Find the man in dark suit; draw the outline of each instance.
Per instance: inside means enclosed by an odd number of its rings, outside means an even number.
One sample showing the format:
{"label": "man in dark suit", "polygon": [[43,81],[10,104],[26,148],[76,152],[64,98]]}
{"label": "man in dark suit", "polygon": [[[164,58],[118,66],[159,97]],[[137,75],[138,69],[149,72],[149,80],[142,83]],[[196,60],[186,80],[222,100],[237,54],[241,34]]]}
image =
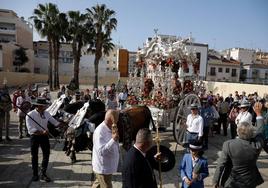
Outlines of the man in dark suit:
{"label": "man in dark suit", "polygon": [[149,129],[140,129],[137,134],[135,143],[126,154],[125,159],[123,165],[122,178],[123,184],[123,188],[157,188],[157,185],[154,173],[152,168],[148,161],[145,157],[147,151],[151,148],[152,144],[152,135]]}
{"label": "man in dark suit", "polygon": [[257,115],[257,128],[255,131],[252,125],[248,122],[239,122],[239,125],[237,129],[238,138],[226,141],[223,145],[221,156],[220,156],[213,180],[214,186],[215,188],[220,186],[231,188],[238,188],[242,187],[249,188],[254,188],[259,185],[263,183],[263,179],[260,173],[256,164],[258,158],[260,153],[263,146],[263,142],[262,137],[258,136],[261,132],[261,128],[265,124],[261,115],[262,104],[258,102],[254,106],[254,110]]}

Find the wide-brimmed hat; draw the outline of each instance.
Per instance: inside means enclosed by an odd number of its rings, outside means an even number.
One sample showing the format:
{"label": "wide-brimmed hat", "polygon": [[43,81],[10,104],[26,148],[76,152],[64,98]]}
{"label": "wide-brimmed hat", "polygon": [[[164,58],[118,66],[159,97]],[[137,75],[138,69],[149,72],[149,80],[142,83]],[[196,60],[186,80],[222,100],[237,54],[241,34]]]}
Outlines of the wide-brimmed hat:
{"label": "wide-brimmed hat", "polygon": [[75,91],[75,96],[80,96],[81,94],[78,90],[76,93]]}
{"label": "wide-brimmed hat", "polygon": [[45,106],[49,105],[48,101],[44,98],[40,97],[39,96],[36,100],[32,101],[32,104],[38,106]]}
{"label": "wide-brimmed hat", "polygon": [[242,101],[241,105],[239,106],[240,108],[249,107],[251,106],[251,103],[247,101]]}
{"label": "wide-brimmed hat", "polygon": [[191,111],[193,109],[198,109],[199,108],[199,104],[195,103],[191,104],[190,107]]}

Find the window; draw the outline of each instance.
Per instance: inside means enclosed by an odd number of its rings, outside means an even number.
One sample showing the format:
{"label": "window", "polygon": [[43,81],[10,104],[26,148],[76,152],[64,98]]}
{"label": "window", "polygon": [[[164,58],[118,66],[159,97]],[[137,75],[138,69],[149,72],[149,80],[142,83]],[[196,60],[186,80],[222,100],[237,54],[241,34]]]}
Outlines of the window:
{"label": "window", "polygon": [[107,67],[107,70],[109,70],[109,67]]}
{"label": "window", "polygon": [[237,76],[236,69],[232,69],[231,75],[232,77],[236,77]]}
{"label": "window", "polygon": [[114,62],[113,60],[113,64],[116,64],[115,60]]}
{"label": "window", "polygon": [[116,70],[116,68],[113,68],[113,70]]}
{"label": "window", "polygon": [[228,68],[226,68],[226,73],[229,73],[230,71],[230,69]]}
{"label": "window", "polygon": [[109,61],[107,61],[107,64],[109,64]]}
{"label": "window", "polygon": [[223,70],[220,66],[220,68],[218,68],[218,72],[223,72]]}
{"label": "window", "polygon": [[215,76],[216,74],[216,68],[215,67],[211,67],[210,70],[210,74],[211,76]]}

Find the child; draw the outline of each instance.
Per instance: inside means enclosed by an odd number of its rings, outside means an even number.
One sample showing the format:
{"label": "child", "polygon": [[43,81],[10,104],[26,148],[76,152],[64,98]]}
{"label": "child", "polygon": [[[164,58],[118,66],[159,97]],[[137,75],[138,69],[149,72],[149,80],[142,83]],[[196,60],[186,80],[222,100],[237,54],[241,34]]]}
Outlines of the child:
{"label": "child", "polygon": [[191,143],[190,145],[189,143],[190,153],[188,153],[184,154],[183,159],[181,163],[179,168],[181,177],[182,179],[182,188],[204,188],[204,184],[203,180],[209,175],[208,168],[208,163],[206,158],[202,157],[203,154],[202,145],[201,143]]}

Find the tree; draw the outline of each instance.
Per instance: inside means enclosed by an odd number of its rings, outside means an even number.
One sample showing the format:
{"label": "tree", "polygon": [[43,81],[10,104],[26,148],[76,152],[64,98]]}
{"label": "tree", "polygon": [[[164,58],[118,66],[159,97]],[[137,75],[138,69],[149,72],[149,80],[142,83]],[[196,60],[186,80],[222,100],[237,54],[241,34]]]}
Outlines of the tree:
{"label": "tree", "polygon": [[86,43],[87,34],[89,34],[85,26],[86,18],[86,16],[78,11],[69,11],[68,14],[69,21],[68,36],[67,40],[70,41],[71,41],[72,45],[73,56],[74,60],[74,75],[73,77],[76,88],[79,88],[79,67],[81,55],[82,48]]}
{"label": "tree", "polygon": [[20,48],[14,50],[14,55],[15,55],[13,63],[14,66],[18,66],[18,70],[16,67],[16,72],[18,71],[19,73],[21,69],[19,68],[22,66],[27,62],[28,62],[29,58],[28,58],[24,48],[20,47]]}
{"label": "tree", "polygon": [[59,11],[56,5],[51,3],[47,3],[44,5],[39,3],[36,9],[34,9],[34,16],[31,17],[31,19],[33,19],[36,30],[40,33],[42,37],[47,37],[48,42],[49,46],[49,60],[48,75],[48,79],[50,90],[53,90],[53,86],[52,82],[53,80],[53,76],[52,71],[53,73],[52,67],[53,69],[52,62],[52,42],[53,44],[52,36],[55,28],[53,27],[55,26],[54,22],[55,18]]}
{"label": "tree", "polygon": [[95,74],[94,84],[94,88],[98,88],[98,68],[99,62],[103,54],[105,55],[109,55],[109,52],[114,48],[114,44],[112,42],[111,34],[114,29],[115,31],[117,24],[117,19],[113,16],[115,16],[115,11],[112,10],[107,8],[105,4],[100,5],[96,5],[90,9],[86,9],[87,13],[86,14],[93,27],[92,35],[93,37],[89,42],[90,47],[88,48],[88,52],[91,52],[95,54],[94,66]]}
{"label": "tree", "polygon": [[59,89],[60,86],[59,81],[59,59],[60,49],[61,43],[59,42],[64,41],[64,40],[67,36],[68,22],[67,17],[65,13],[58,13],[55,18],[54,20],[54,24],[53,29],[54,27],[54,31],[52,34],[53,53],[54,61],[54,89]]}

